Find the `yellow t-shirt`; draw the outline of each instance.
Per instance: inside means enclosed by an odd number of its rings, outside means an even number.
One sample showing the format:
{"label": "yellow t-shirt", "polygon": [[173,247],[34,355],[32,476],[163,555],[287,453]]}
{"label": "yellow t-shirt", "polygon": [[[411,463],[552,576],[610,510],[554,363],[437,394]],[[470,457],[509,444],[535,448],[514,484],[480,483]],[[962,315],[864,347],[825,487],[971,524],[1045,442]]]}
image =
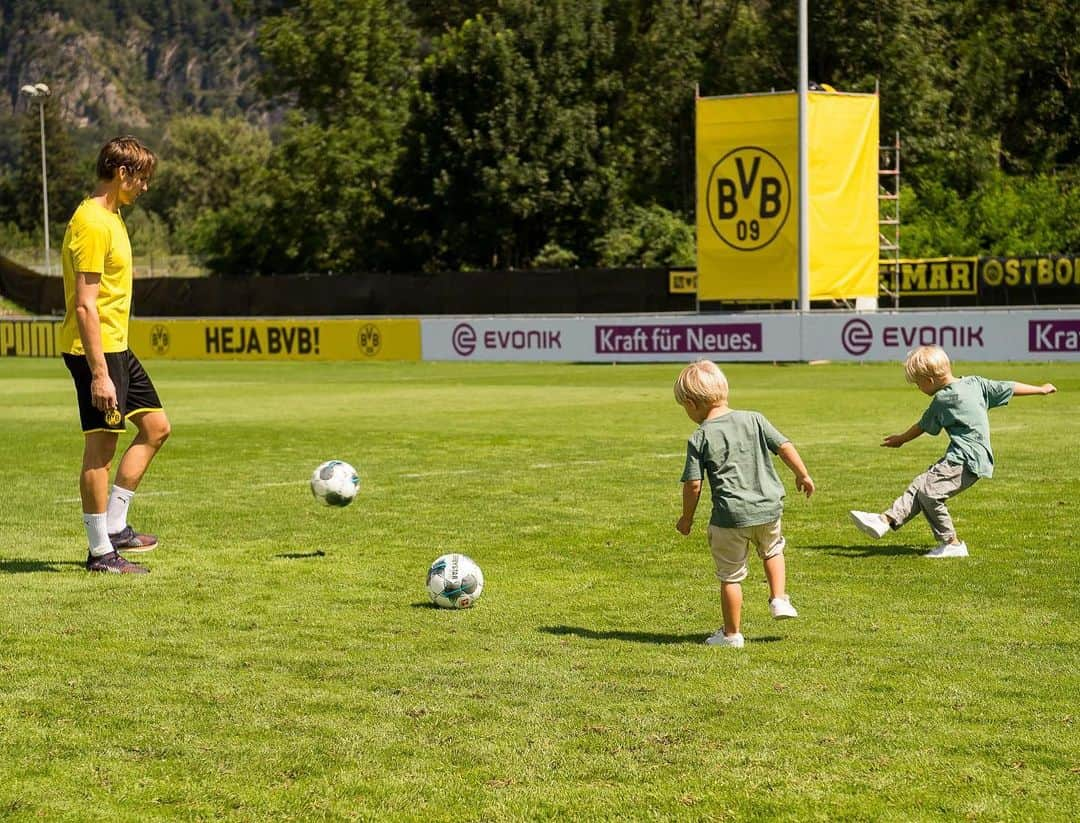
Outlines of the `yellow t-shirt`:
{"label": "yellow t-shirt", "polygon": [[75,314],[75,272],[87,272],[101,275],[97,306],[100,322],[103,352],[120,352],[128,349],[128,333],[133,271],[131,247],[126,227],[119,213],[112,212],[91,199],[86,199],[77,208],[66,229],[62,247],[62,258],[66,311],[60,334],[62,352],[78,355],[85,354]]}

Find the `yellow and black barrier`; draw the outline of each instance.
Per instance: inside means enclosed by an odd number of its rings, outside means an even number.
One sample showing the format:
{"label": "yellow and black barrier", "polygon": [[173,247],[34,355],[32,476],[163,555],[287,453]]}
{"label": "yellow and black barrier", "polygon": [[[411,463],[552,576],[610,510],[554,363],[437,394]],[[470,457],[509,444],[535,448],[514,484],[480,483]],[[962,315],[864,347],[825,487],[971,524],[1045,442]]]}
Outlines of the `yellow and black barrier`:
{"label": "yellow and black barrier", "polygon": [[[375,318],[262,318],[258,319],[240,318],[131,319],[129,334],[129,345],[140,359],[305,360],[354,360],[363,361],[402,360],[417,361],[421,359],[420,321],[415,318]],[[0,356],[59,357],[58,334],[60,321],[51,319],[13,319],[0,319]]]}
{"label": "yellow and black barrier", "polygon": [[[1018,303],[1080,303],[1080,255],[1044,255],[1039,256],[906,258],[897,260],[878,260],[879,297],[921,298],[986,297],[989,304],[1000,303],[998,297],[1003,294],[1024,295],[1034,299],[1008,301]],[[691,269],[671,269],[669,273],[669,294],[692,294],[697,292],[697,272]]]}
{"label": "yellow and black barrier", "polygon": [[141,358],[279,360],[419,360],[421,356],[420,322],[416,318],[256,318],[132,319],[130,333],[130,347]]}

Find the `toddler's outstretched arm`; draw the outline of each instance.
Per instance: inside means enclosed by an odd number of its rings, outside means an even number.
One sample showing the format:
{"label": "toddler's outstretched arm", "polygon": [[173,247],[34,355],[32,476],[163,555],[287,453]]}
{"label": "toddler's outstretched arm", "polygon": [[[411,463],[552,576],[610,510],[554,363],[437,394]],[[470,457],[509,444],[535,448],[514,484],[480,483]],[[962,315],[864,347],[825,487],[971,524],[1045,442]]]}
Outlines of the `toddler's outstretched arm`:
{"label": "toddler's outstretched arm", "polygon": [[1057,390],[1053,384],[1047,383],[1037,386],[1022,383],[1018,382],[1014,382],[1013,387],[1014,396],[1046,395],[1055,393]]}
{"label": "toddler's outstretched arm", "polygon": [[793,473],[795,477],[796,489],[804,493],[808,498],[813,494],[815,487],[797,450],[789,440],[779,447],[778,455]]}
{"label": "toddler's outstretched arm", "polygon": [[686,535],[690,534],[696,509],[701,492],[702,484],[701,480],[691,480],[683,482],[682,495],[682,514],[675,527],[681,534]]}
{"label": "toddler's outstretched arm", "polygon": [[916,438],[925,432],[918,424],[914,424],[909,429],[902,433],[889,435],[883,438],[881,445],[885,447],[894,448],[899,448],[906,443]]}

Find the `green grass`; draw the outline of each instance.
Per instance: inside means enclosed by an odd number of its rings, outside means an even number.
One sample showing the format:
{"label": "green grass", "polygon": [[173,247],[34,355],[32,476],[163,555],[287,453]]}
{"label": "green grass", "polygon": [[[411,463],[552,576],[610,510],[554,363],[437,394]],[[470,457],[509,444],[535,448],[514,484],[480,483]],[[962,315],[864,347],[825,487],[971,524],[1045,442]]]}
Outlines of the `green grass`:
{"label": "green grass", "polygon": [[[135,498],[131,522],[162,537],[143,579],[88,575],[75,481],[82,448],[69,378],[59,361],[3,360],[0,364],[0,455],[5,469],[0,535],[4,606],[0,634],[0,818],[15,820],[937,820],[1072,820],[1080,803],[1078,568],[1076,420],[1080,411],[1080,364],[978,364],[957,370],[1059,386],[1057,396],[1021,398],[991,413],[998,475],[956,498],[951,509],[973,555],[962,562],[925,560],[933,538],[921,521],[875,544],[847,524],[849,507],[882,508],[944,450],[944,439],[924,437],[898,451],[878,447],[882,435],[909,427],[927,402],[895,366],[729,366],[733,406],[763,411],[799,448],[819,488],[812,500],[796,497],[786,468],[789,589],[801,619],[777,624],[769,620],[760,563],[753,559],[744,612],[745,650],[712,649],[700,642],[720,624],[718,590],[705,541],[706,501],[690,539],[676,534],[683,449],[693,426],[670,396],[678,365],[149,363],[175,431]],[[471,554],[486,572],[486,592],[473,610],[449,613],[429,606],[423,580],[430,560],[449,550]],[[317,506],[306,487],[313,466],[333,456],[354,463],[363,478],[360,497],[345,510]]]}

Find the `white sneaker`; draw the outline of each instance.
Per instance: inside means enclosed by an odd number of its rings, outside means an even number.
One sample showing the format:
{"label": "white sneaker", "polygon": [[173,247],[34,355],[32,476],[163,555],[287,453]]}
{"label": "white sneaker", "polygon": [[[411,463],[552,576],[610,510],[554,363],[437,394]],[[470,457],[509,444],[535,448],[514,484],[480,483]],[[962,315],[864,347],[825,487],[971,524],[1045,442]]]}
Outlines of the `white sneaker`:
{"label": "white sneaker", "polygon": [[849,515],[856,527],[865,534],[876,539],[883,537],[890,529],[888,522],[881,514],[851,510]]}
{"label": "white sneaker", "polygon": [[794,618],[798,617],[798,611],[791,605],[789,596],[785,595],[780,597],[772,598],[769,602],[770,611],[773,618],[777,620]]}
{"label": "white sneaker", "polygon": [[729,647],[734,648],[743,648],[745,642],[744,637],[740,632],[732,635],[725,635],[722,628],[705,640],[705,644],[713,646]]}
{"label": "white sneaker", "polygon": [[945,543],[938,546],[923,556],[930,558],[952,558],[967,557],[969,553],[965,542],[957,543]]}

